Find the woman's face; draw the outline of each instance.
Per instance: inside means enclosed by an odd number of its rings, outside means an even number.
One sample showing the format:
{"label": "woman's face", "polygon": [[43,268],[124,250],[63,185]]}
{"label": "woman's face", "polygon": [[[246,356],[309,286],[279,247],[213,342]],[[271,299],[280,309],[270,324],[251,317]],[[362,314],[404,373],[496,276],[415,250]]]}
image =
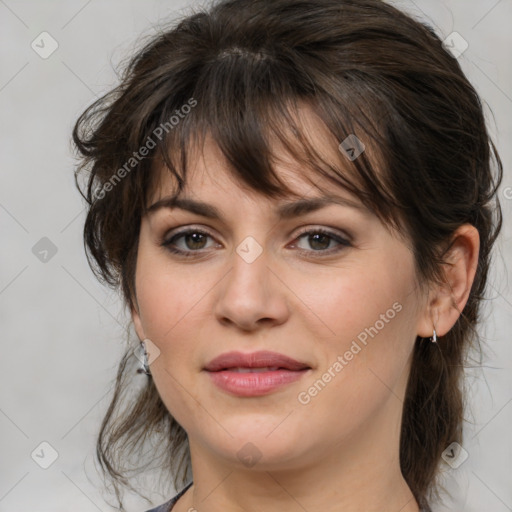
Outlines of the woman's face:
{"label": "woman's face", "polygon": [[[416,285],[412,252],[403,242],[391,235],[376,217],[363,207],[357,198],[340,189],[327,188],[332,196],[355,203],[356,207],[334,203],[309,212],[282,218],[277,212],[281,206],[298,198],[271,200],[243,187],[227,173],[219,150],[208,140],[202,155],[193,162],[183,197],[204,204],[219,214],[216,219],[176,207],[157,207],[142,220],[136,271],[137,310],[132,312],[138,337],[150,340],[149,347],[152,378],[169,412],[187,432],[191,449],[241,466],[258,462],[263,468],[290,468],[341,454],[348,456],[363,447],[396,451],[404,395],[413,343],[426,320],[424,302]],[[295,379],[272,389],[259,387],[248,396],[239,388],[220,388],[205,367],[217,356],[234,350],[246,354],[264,350],[286,355],[310,367],[305,371],[293,373]],[[278,173],[303,200],[323,195],[300,175],[300,169],[290,164],[277,166]],[[173,193],[169,175],[162,172],[161,187],[151,204]],[[337,153],[312,129],[309,139],[334,159]],[[260,379],[253,373],[229,373],[231,379]],[[207,235],[175,236],[185,231]],[[188,257],[172,253],[172,248],[183,251]]]}

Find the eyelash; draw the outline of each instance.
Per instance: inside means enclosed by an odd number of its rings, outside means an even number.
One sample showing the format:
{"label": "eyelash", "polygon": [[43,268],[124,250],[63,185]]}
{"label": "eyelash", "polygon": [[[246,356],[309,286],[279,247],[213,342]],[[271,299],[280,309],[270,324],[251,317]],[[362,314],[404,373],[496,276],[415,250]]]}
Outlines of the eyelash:
{"label": "eyelash", "polygon": [[[336,233],[320,228],[301,231],[294,240],[298,240],[306,235],[321,234],[327,236],[339,244],[337,247],[325,250],[314,251],[316,250],[297,249],[301,253],[305,253],[316,258],[320,258],[327,255],[329,256],[341,251],[346,247],[351,246],[351,243],[347,240],[341,237]],[[201,253],[201,250],[192,251],[194,250],[184,251],[173,247],[173,243],[178,239],[189,234],[201,234],[213,238],[209,233],[200,229],[188,229],[177,233],[167,240],[162,240],[161,245],[167,250],[172,253],[185,258],[194,257]]]}

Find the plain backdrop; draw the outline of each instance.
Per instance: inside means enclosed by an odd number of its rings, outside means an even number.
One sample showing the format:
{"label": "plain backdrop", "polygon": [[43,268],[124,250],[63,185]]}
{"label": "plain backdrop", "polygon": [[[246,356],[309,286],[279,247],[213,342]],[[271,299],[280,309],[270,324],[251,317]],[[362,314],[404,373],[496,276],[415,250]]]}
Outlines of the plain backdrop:
{"label": "plain backdrop", "polygon": [[[0,359],[0,512],[69,512],[112,511],[105,502],[101,480],[94,465],[94,444],[99,424],[108,403],[110,388],[125,340],[126,315],[116,294],[102,287],[93,276],[87,264],[81,240],[85,209],[73,181],[74,162],[69,141],[73,123],[86,106],[117,83],[114,68],[131,53],[142,35],[154,33],[153,24],[178,16],[195,3],[173,0],[70,0],[64,1],[0,0],[0,224],[1,228],[0,297],[1,354]],[[512,510],[512,348],[510,337],[512,322],[512,298],[506,269],[512,253],[510,217],[512,210],[511,140],[512,120],[512,0],[402,0],[393,3],[432,25],[443,39],[456,31],[468,45],[458,59],[483,100],[490,131],[503,159],[506,174],[500,191],[505,223],[495,254],[484,318],[480,329],[488,356],[483,366],[468,373],[469,401],[474,422],[466,424],[464,448],[469,458],[458,468],[443,467],[447,488],[453,495],[454,503],[434,510],[506,512]],[[174,495],[172,484],[164,494],[149,486],[145,490],[157,505]],[[130,509],[138,512],[151,507],[136,496],[129,499]]]}

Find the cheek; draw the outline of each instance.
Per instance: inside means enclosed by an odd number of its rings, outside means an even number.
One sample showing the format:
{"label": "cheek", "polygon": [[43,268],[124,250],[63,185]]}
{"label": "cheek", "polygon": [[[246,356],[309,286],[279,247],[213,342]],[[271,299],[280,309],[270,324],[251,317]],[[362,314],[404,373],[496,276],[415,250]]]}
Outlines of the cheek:
{"label": "cheek", "polygon": [[300,279],[294,278],[294,293],[300,299],[294,303],[309,331],[315,333],[315,338],[324,340],[327,346],[336,347],[339,351],[349,347],[352,340],[359,339],[364,342],[365,338],[369,339],[378,332],[379,339],[388,337],[393,339],[398,325],[406,314],[403,313],[412,297],[412,276],[406,263],[399,276],[391,270],[392,264],[381,260],[364,266],[349,265],[334,272],[316,272],[312,275],[303,275]]}
{"label": "cheek", "polygon": [[313,282],[305,283],[303,291],[309,290],[306,302],[314,311],[315,327],[321,324],[325,337],[319,338],[317,329],[310,323],[309,332],[315,334],[318,352],[321,357],[321,364],[315,377],[303,387],[302,403],[320,416],[331,416],[333,409],[338,411],[337,416],[349,431],[351,424],[361,422],[383,405],[392,394],[400,395],[408,370],[408,364],[415,338],[415,302],[413,265],[404,252],[400,274],[393,270],[396,266],[392,258],[375,262],[364,269],[341,269],[336,278],[321,281],[322,287],[313,287]]}
{"label": "cheek", "polygon": [[187,420],[195,414],[190,410],[197,403],[189,397],[195,394],[189,378],[194,374],[190,366],[198,359],[196,352],[198,345],[197,340],[201,339],[199,331],[204,322],[204,312],[201,311],[202,300],[215,283],[210,283],[208,274],[199,279],[192,269],[183,264],[179,270],[164,257],[141,252],[136,273],[137,296],[141,321],[145,334],[160,350],[158,357],[150,364],[153,381],[166,407],[181,425],[189,427]]}
{"label": "cheek", "polygon": [[183,325],[196,321],[201,308],[201,301],[214,284],[214,280],[207,274],[203,274],[200,279],[192,266],[182,265],[179,268],[175,265],[171,265],[165,256],[141,253],[137,266],[136,277],[137,296],[140,310],[141,319],[147,337],[158,344],[164,346],[171,340],[176,338],[176,331],[183,330]]}

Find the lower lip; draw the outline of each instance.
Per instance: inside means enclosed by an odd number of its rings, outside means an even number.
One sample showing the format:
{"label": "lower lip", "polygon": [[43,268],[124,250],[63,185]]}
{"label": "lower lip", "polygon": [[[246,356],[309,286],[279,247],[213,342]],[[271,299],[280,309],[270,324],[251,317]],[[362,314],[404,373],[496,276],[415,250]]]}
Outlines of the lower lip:
{"label": "lower lip", "polygon": [[265,395],[285,385],[296,381],[303,377],[310,369],[306,369],[298,371],[285,370],[281,370],[258,372],[244,373],[226,370],[213,372],[207,372],[214,383],[223,390],[238,396],[248,397]]}

